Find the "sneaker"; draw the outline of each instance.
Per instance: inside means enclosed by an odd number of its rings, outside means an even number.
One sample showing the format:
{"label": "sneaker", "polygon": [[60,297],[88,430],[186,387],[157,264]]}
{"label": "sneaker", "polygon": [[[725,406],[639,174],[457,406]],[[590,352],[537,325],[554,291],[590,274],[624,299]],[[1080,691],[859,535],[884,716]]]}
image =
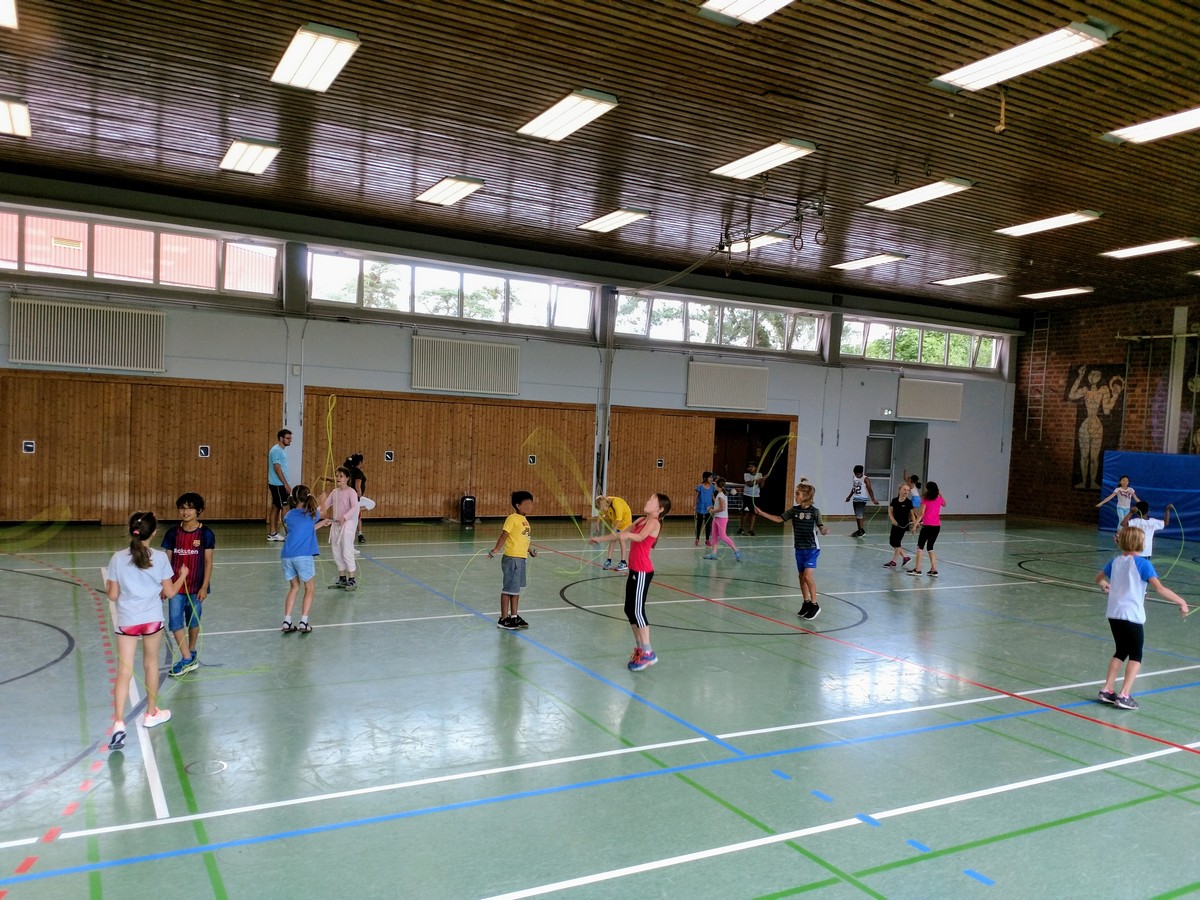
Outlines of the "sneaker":
{"label": "sneaker", "polygon": [[938,570],[932,569],[926,573],[930,576],[935,578],[939,576]]}
{"label": "sneaker", "polygon": [[611,558],[605,560],[603,567],[604,570],[608,570],[612,568],[612,562]]}
{"label": "sneaker", "polygon": [[739,536],[745,535],[747,533],[742,529],[740,527],[736,533]]}
{"label": "sneaker", "polygon": [[281,542],[285,541],[285,537],[277,533],[267,534],[267,541],[272,542]]}
{"label": "sneaker", "polygon": [[748,533],[749,536],[756,536],[755,532],[752,530],[751,529]]}
{"label": "sneaker", "polygon": [[111,751],[119,750],[123,748],[126,735],[123,722],[114,722],[114,725],[108,748]]}
{"label": "sneaker", "polygon": [[360,533],[357,537],[357,541],[360,545],[365,543],[365,535],[364,535]]}
{"label": "sneaker", "polygon": [[186,659],[182,658],[173,665],[168,674],[172,677],[179,677],[186,673],[194,670],[199,667],[199,663],[195,656],[191,656]]}
{"label": "sneaker", "polygon": [[518,615],[513,615],[509,621],[514,628],[519,628],[523,629],[529,627],[529,625],[523,618]]}
{"label": "sneaker", "polygon": [[910,563],[912,557],[908,556],[903,556],[903,558],[902,565],[906,565]]}
{"label": "sneaker", "polygon": [[807,620],[813,620],[820,614],[820,605],[815,603],[810,603],[807,612],[803,617]]}
{"label": "sneaker", "polygon": [[704,554],[703,559],[708,560],[715,560],[719,558],[713,553]]}
{"label": "sneaker", "polygon": [[710,548],[714,546],[713,542],[710,540],[706,540],[705,543],[705,547],[709,547]]}
{"label": "sneaker", "polygon": [[1139,704],[1130,695],[1118,695],[1115,700],[1115,706],[1121,709],[1132,710],[1136,710],[1139,708]]}
{"label": "sneaker", "polygon": [[636,659],[631,659],[628,667],[632,671],[641,671],[657,663],[657,654],[653,651],[646,652],[639,649]]}
{"label": "sneaker", "polygon": [[497,620],[496,626],[501,629],[508,630],[515,630],[518,626],[513,621],[512,617],[502,617]]}
{"label": "sneaker", "polygon": [[892,560],[882,565],[885,568],[891,568],[893,569],[897,567],[895,560]]}
{"label": "sneaker", "polygon": [[171,712],[167,709],[160,708],[154,715],[146,714],[143,721],[144,726],[148,728],[156,726],[166,722],[171,718]]}
{"label": "sneaker", "polygon": [[281,626],[280,631],[284,633],[289,633],[297,631],[297,626],[289,620],[284,620]]}
{"label": "sneaker", "polygon": [[740,551],[735,551],[735,561],[740,563],[742,561],[742,557]]}
{"label": "sneaker", "polygon": [[916,569],[907,570],[907,575],[918,576],[922,574],[920,570]]}
{"label": "sneaker", "polygon": [[622,559],[619,563],[616,568],[616,572],[624,572],[628,571],[628,565],[626,561]]}
{"label": "sneaker", "polygon": [[801,618],[808,618],[807,614],[811,605],[810,601],[803,601],[801,609],[797,612],[797,616]]}
{"label": "sneaker", "polygon": [[339,577],[335,582],[329,585],[329,589],[346,589],[348,581],[345,577]]}
{"label": "sneaker", "polygon": [[1115,705],[1117,700],[1117,694],[1112,691],[1107,691],[1102,689],[1098,692],[1097,699],[1101,702]]}
{"label": "sneaker", "polygon": [[642,655],[642,651],[640,647],[635,647],[635,648],[627,664],[627,668],[631,671],[636,671],[635,666],[639,665]]}
{"label": "sneaker", "polygon": [[348,592],[352,592],[357,590],[357,584],[355,578],[349,578],[345,584],[343,589]]}

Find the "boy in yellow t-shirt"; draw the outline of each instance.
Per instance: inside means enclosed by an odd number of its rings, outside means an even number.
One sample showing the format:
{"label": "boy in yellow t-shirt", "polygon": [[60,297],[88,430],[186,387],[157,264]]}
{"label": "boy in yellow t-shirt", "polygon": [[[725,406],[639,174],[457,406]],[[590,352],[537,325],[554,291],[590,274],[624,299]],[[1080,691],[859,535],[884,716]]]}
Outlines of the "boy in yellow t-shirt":
{"label": "boy in yellow t-shirt", "polygon": [[[628,537],[622,537],[621,534],[632,525],[632,516],[630,507],[621,497],[598,495],[595,499],[595,505],[599,513],[600,520],[610,533],[617,534],[621,553],[617,571],[623,572],[628,570],[627,559],[630,541]],[[605,561],[603,568],[607,570],[612,568],[612,560],[610,555]]]}
{"label": "boy in yellow t-shirt", "polygon": [[527,622],[518,615],[518,604],[520,593],[526,585],[526,559],[537,555],[536,549],[530,546],[530,527],[527,517],[533,509],[533,495],[527,491],[514,491],[510,499],[515,512],[506,518],[502,532],[495,545],[487,554],[490,559],[503,547],[502,570],[501,613],[496,627],[507,630],[529,627]]}

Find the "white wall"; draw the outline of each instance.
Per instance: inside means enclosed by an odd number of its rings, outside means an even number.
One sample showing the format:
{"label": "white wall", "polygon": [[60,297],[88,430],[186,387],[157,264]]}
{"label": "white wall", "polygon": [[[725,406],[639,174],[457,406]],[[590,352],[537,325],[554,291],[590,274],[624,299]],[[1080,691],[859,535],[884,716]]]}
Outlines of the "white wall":
{"label": "white wall", "polygon": [[[304,430],[300,406],[305,384],[399,392],[411,390],[411,327],[307,320],[167,306],[167,377],[281,384],[285,386],[285,426],[295,433],[290,462],[298,470]],[[764,365],[770,370],[766,413],[798,418],[796,477],[806,475],[818,485],[819,506],[838,513],[852,466],[861,463],[870,420],[885,418],[884,409],[895,409],[899,371],[883,367],[830,368],[820,365],[726,357],[719,361],[745,365]],[[955,514],[999,514],[1005,512],[1014,396],[1011,385],[1000,379],[940,370],[929,378],[964,382],[962,421],[929,423],[930,468],[924,477],[938,481]],[[468,333],[461,338],[520,343],[520,398],[537,401],[598,404],[604,353],[595,347]],[[622,350],[615,353],[611,405],[669,409],[685,409],[689,352]],[[0,303],[0,351],[7,366],[8,303]]]}

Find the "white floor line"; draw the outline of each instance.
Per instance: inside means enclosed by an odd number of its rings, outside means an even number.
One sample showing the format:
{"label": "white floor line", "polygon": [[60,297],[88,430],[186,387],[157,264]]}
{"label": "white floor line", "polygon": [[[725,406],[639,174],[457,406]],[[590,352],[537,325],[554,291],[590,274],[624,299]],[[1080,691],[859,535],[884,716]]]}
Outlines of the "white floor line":
{"label": "white floor line", "polygon": [[[161,778],[153,748],[147,730],[142,722],[142,715],[136,715],[134,729],[138,737],[144,767],[156,817],[161,820],[169,818],[169,811]],[[131,706],[136,707],[140,700],[137,687],[136,679],[131,679],[129,691]]]}
{"label": "white floor line", "polygon": [[[568,764],[705,743],[707,738],[693,737],[632,747],[619,748],[572,756],[555,758],[374,786],[187,815],[62,833],[59,841],[225,817],[402,790],[411,788]],[[717,736],[724,740],[788,731],[793,731],[899,715],[918,713],[1013,698],[990,693],[984,696],[953,701],[852,715],[843,717],[733,732]],[[1103,679],[1081,682],[1015,692],[1017,697],[1071,690],[1102,684]],[[1200,665],[1192,665],[1139,674],[1139,680],[1200,669]],[[33,837],[0,843],[0,850],[34,843],[41,838]]]}
{"label": "white floor line", "polygon": [[[652,861],[494,896],[488,900],[517,900],[588,885],[762,847],[769,846],[867,823],[856,817],[685,854]],[[984,789],[950,796],[909,806],[869,813],[870,818],[881,820],[946,806],[1118,768],[1183,751],[1173,747],[1140,755]],[[1186,746],[1190,748],[1200,747],[1200,741]]]}

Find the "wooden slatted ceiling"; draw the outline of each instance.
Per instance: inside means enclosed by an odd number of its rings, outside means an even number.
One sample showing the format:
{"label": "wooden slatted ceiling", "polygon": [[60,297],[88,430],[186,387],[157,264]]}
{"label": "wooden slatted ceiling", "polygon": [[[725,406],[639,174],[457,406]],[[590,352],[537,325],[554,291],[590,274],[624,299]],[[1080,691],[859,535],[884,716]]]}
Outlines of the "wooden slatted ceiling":
{"label": "wooden slatted ceiling", "polygon": [[[689,267],[729,234],[785,227],[800,199],[826,198],[827,242],[816,244],[811,214],[803,225],[804,248],[783,242],[743,258],[710,260],[708,272],[830,291],[907,298],[927,304],[1016,311],[1036,306],[1017,294],[1080,284],[1096,286],[1096,295],[1059,302],[1064,306],[1195,294],[1200,249],[1122,262],[1098,257],[1103,250],[1200,233],[1200,132],[1120,149],[1098,139],[1107,130],[1200,105],[1200,19],[1188,6],[1112,0],[1084,8],[1055,2],[796,2],[755,26],[726,27],[698,16],[696,0],[555,0],[250,4],[221,0],[182,3],[19,0],[21,29],[0,36],[0,91],[30,101],[35,137],[0,140],[0,168],[258,206],[670,269]],[[1014,80],[1007,96],[1007,132],[997,135],[1000,89],[951,96],[928,86],[941,73],[1091,15],[1120,30],[1106,47]],[[312,20],[357,31],[364,44],[326,95],[275,86],[268,79],[296,27]],[[559,144],[519,137],[515,129],[580,86],[615,93],[619,108]],[[746,183],[719,178],[708,171],[785,137],[814,141],[819,152]],[[234,137],[274,138],[285,149],[261,178],[218,172],[216,165]],[[978,181],[971,191],[895,213],[866,209],[865,202],[953,175]],[[1099,221],[1019,240],[996,235],[994,229],[1085,207],[1105,212]],[[413,196],[452,173],[486,179],[486,188],[453,208],[415,204]],[[607,236],[578,231],[576,225],[623,205],[650,208],[654,216]],[[879,268],[844,273],[828,266],[881,250],[907,253],[909,260]],[[1011,273],[1004,281],[947,289],[930,281],[985,270]]]}

